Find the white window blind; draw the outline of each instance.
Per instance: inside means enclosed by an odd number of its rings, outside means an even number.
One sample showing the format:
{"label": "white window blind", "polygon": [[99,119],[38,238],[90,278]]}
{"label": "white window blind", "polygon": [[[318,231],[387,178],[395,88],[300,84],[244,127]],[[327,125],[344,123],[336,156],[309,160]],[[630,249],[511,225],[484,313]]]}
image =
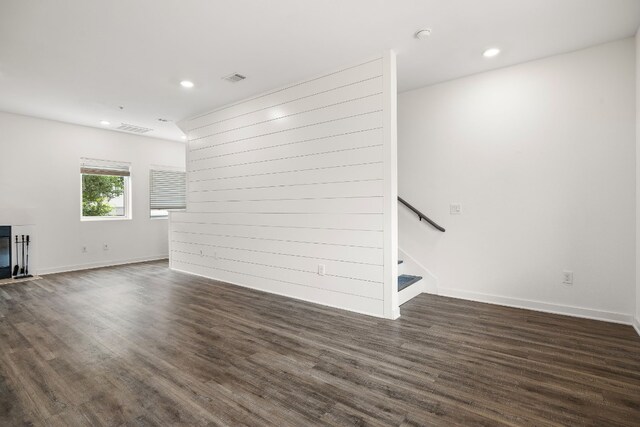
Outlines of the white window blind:
{"label": "white window blind", "polygon": [[150,169],[150,210],[186,209],[186,176],[185,172],[180,171],[158,170]]}

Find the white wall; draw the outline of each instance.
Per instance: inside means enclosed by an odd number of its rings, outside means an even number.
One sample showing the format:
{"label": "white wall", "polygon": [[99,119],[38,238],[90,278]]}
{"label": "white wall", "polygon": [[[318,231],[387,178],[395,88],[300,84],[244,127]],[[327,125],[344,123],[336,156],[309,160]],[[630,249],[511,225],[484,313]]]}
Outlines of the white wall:
{"label": "white wall", "polygon": [[[176,269],[267,291],[378,316],[397,317],[397,299],[393,304],[397,269],[396,234],[392,215],[396,212],[395,143],[395,65],[393,54],[382,57],[264,94],[180,123],[189,138],[187,154],[188,212],[173,214],[171,222],[171,266]],[[326,275],[318,275],[319,263],[326,267]]]}
{"label": "white wall", "polygon": [[[444,225],[447,233],[438,233],[400,207],[400,246],[438,276],[440,294],[628,322],[634,310],[635,248],[635,140],[634,42],[632,38],[399,94],[398,105],[399,195]],[[562,270],[574,271],[574,286],[562,286]],[[449,215],[449,203],[461,203],[462,215]]]}
{"label": "white wall", "polygon": [[[0,113],[0,151],[2,158],[0,169],[0,225],[34,224],[30,231],[34,236],[32,270],[39,274],[162,257],[168,256],[167,234],[168,220],[149,219],[148,177],[150,165],[185,167],[185,144],[5,113]],[[133,220],[80,222],[81,184],[79,170],[81,157],[131,162],[131,179],[133,203]],[[101,249],[104,242],[110,246],[108,252]],[[87,246],[88,253],[82,253],[82,246]]]}

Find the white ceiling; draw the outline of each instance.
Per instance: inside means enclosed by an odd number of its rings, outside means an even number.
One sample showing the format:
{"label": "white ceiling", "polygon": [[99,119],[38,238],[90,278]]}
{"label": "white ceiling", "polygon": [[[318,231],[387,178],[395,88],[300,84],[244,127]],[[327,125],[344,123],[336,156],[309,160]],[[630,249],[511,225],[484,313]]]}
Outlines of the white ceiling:
{"label": "white ceiling", "polygon": [[[640,24],[640,0],[238,0],[230,1],[208,0],[1,0],[0,5],[0,110],[98,127],[100,120],[109,120],[113,126],[123,122],[156,129],[147,135],[179,141],[182,134],[173,123],[158,122],[161,117],[174,121],[371,56],[391,47],[398,53],[398,88],[402,91],[492,69],[631,36]],[[500,46],[503,54],[493,59],[484,59],[481,54],[487,46]],[[433,35],[422,42],[412,37],[416,29],[432,27]],[[236,85],[220,79],[234,71],[249,77]],[[191,79],[197,86],[188,91],[177,84],[183,79]]]}

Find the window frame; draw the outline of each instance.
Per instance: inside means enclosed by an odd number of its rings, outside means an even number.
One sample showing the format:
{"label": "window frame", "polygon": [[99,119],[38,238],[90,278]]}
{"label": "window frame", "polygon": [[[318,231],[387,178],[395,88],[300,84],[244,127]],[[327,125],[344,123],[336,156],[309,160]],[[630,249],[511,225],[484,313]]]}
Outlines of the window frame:
{"label": "window frame", "polygon": [[[90,159],[81,159],[81,165],[79,177],[80,187],[80,197],[79,210],[81,222],[112,221],[128,221],[133,219],[132,210],[132,176],[130,163],[124,162],[114,162],[102,160]],[[87,216],[83,215],[82,203],[83,197],[83,175],[119,176],[124,178],[124,186],[123,199],[124,215],[114,216]],[[98,174],[84,173],[81,169],[86,168],[100,169],[107,171],[112,168],[114,172],[124,170],[125,166],[128,171],[127,175],[118,174],[110,175],[106,173]],[[92,166],[85,166],[89,164]]]}

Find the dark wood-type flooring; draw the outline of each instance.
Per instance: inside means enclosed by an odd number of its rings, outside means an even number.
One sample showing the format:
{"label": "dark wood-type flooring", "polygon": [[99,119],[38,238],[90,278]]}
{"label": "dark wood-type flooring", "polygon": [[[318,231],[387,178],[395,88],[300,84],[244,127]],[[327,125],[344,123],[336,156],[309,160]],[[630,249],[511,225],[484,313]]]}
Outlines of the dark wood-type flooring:
{"label": "dark wood-type flooring", "polygon": [[402,318],[391,322],[169,271],[165,261],[45,276],[43,280],[0,287],[0,425],[105,425],[244,425],[259,426],[368,425],[403,426],[426,425],[597,425],[601,426],[640,425],[640,339],[631,327],[425,295],[417,297],[402,307]]}

